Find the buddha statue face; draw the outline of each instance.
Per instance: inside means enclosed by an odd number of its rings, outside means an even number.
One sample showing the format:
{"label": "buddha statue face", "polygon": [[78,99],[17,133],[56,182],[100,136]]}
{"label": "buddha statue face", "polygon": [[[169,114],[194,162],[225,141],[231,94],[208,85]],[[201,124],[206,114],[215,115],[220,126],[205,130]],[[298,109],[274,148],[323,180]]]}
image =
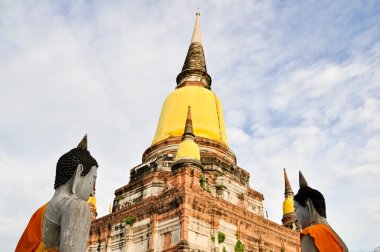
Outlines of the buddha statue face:
{"label": "buddha statue face", "polygon": [[312,220],[310,212],[309,207],[308,205],[303,206],[301,205],[296,201],[294,201],[294,205],[296,218],[299,223],[300,224],[302,229],[303,229],[311,225]]}
{"label": "buddha statue face", "polygon": [[[83,200],[87,201],[90,196],[94,194],[94,189],[97,176],[97,166],[92,166],[89,172],[84,176],[76,176],[75,180],[75,193],[77,197]],[[81,171],[83,166],[79,165],[78,164],[79,170],[80,173]]]}

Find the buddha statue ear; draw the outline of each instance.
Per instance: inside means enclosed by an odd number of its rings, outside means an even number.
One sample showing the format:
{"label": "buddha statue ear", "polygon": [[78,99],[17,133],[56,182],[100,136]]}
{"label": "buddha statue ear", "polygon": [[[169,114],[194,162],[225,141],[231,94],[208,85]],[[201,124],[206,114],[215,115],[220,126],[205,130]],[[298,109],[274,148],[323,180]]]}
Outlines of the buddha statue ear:
{"label": "buddha statue ear", "polygon": [[306,202],[306,206],[310,214],[313,210],[313,205],[312,201],[308,198],[307,197],[305,204]]}
{"label": "buddha statue ear", "polygon": [[71,190],[73,194],[76,194],[76,190],[78,183],[79,185],[81,175],[84,169],[83,165],[82,164],[78,164],[77,168],[76,169],[74,174],[73,175],[73,179],[72,190]]}
{"label": "buddha statue ear", "polygon": [[316,220],[318,212],[317,212],[311,199],[307,198],[306,201],[306,206],[308,210],[311,220],[312,223]]}

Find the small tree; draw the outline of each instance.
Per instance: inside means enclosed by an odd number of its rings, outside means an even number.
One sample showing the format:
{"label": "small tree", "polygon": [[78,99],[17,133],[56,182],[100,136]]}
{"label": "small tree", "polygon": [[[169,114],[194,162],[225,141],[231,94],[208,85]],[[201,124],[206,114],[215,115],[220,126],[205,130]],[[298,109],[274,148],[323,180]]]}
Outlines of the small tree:
{"label": "small tree", "polygon": [[218,234],[218,243],[220,244],[224,242],[225,240],[225,234],[223,232],[219,231]]}
{"label": "small tree", "polygon": [[136,217],[132,216],[129,216],[123,219],[123,221],[127,224],[131,226],[133,225],[136,220]]}
{"label": "small tree", "polygon": [[235,252],[244,252],[244,245],[241,240],[237,240],[235,247]]}
{"label": "small tree", "polygon": [[200,184],[200,185],[203,189],[205,186],[205,182],[206,180],[204,176],[202,175],[199,180]]}

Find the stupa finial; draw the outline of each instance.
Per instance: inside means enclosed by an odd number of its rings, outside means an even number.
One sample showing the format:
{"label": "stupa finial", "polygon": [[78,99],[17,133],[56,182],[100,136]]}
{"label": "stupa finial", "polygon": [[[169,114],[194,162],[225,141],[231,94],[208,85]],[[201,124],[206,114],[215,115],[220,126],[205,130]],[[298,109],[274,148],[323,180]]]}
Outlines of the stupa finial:
{"label": "stupa finial", "polygon": [[181,139],[181,143],[178,146],[178,147],[175,160],[188,159],[194,159],[198,161],[200,161],[200,152],[199,147],[195,142],[195,136],[193,132],[191,113],[191,108],[192,107],[188,106],[188,110],[185,127],[183,135]]}
{"label": "stupa finial", "polygon": [[283,168],[284,173],[285,187],[285,196],[290,194],[293,195],[293,193],[289,180],[287,175],[286,170],[287,169]]}
{"label": "stupa finial", "polygon": [[191,43],[196,43],[194,42],[201,43],[202,43],[201,39],[201,35],[200,20],[200,14],[199,9],[196,14],[196,19],[194,27],[192,36]]}
{"label": "stupa finial", "polygon": [[201,38],[200,17],[200,12],[196,12],[196,18],[194,28],[191,41],[185,61],[182,70],[178,75],[176,79],[177,84],[177,88],[189,85],[203,86],[210,89],[211,83],[211,78],[207,72],[206,64],[205,59]]}
{"label": "stupa finial", "polygon": [[195,138],[195,136],[193,132],[192,120],[191,113],[191,106],[188,106],[188,109],[186,122],[183,136],[182,138],[191,137],[191,138]]}

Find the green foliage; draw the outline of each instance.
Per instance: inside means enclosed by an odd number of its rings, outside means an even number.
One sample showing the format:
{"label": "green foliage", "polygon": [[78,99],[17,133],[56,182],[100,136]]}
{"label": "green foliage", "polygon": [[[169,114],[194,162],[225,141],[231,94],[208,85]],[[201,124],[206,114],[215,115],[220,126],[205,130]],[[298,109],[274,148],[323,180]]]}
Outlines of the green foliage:
{"label": "green foliage", "polygon": [[234,247],[235,252],[244,252],[244,245],[241,240],[238,239],[236,243],[235,248]]}
{"label": "green foliage", "polygon": [[226,189],[226,188],[227,187],[222,184],[218,184],[215,186],[217,190],[221,190]]}
{"label": "green foliage", "polygon": [[282,247],[281,250],[281,252],[285,252],[285,248]]}
{"label": "green foliage", "polygon": [[200,184],[200,185],[203,189],[205,186],[205,184],[206,180],[204,176],[202,175],[199,180]]}
{"label": "green foliage", "polygon": [[215,236],[213,235],[211,235],[211,240],[214,244],[215,240]]}
{"label": "green foliage", "polygon": [[222,252],[227,252],[226,248],[224,246]]}
{"label": "green foliage", "polygon": [[123,220],[125,223],[131,226],[133,225],[136,220],[136,217],[132,216],[127,216],[129,217],[125,217]]}
{"label": "green foliage", "polygon": [[225,234],[223,232],[219,231],[218,234],[218,243],[220,244],[224,242],[225,240]]}

